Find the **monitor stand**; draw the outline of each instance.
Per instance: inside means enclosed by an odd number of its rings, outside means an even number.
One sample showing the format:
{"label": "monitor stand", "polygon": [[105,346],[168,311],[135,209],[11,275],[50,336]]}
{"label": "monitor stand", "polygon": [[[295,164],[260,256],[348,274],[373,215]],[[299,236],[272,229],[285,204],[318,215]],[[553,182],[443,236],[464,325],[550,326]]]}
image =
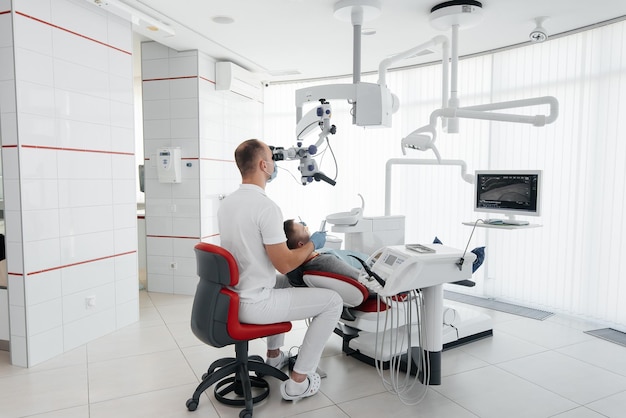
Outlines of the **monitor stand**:
{"label": "monitor stand", "polygon": [[507,215],[507,218],[502,220],[502,223],[506,225],[518,225],[522,226],[525,225],[529,225],[529,221],[515,219],[515,215]]}

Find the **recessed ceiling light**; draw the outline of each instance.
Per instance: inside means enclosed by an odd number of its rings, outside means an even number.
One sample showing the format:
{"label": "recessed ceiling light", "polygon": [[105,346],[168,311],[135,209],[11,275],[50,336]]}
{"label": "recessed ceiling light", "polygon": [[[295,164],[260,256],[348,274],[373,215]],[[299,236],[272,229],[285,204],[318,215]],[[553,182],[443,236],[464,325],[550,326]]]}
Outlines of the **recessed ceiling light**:
{"label": "recessed ceiling light", "polygon": [[230,24],[234,23],[234,19],[228,16],[215,16],[211,19],[214,23],[223,24]]}

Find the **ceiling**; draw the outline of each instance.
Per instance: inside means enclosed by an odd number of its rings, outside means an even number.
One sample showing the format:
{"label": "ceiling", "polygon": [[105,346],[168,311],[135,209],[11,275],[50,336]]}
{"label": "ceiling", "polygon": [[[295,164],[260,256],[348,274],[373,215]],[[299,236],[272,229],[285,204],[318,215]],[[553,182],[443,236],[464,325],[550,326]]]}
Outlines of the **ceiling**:
{"label": "ceiling", "polygon": [[[120,0],[171,27],[177,34],[169,37],[155,37],[159,42],[178,50],[198,49],[219,60],[231,61],[259,75],[266,81],[296,80],[353,74],[354,56],[354,40],[352,23],[334,17],[335,0]],[[529,42],[529,34],[536,27],[535,17],[546,17],[543,26],[551,38],[570,31],[618,18],[626,18],[626,0],[483,0],[481,22],[470,27],[459,26],[458,56],[462,56]],[[435,29],[430,22],[431,8],[442,2],[434,0],[377,0],[381,5],[379,17],[363,22],[362,29],[375,31],[374,35],[361,35],[361,58],[356,60],[361,66],[361,73],[376,72],[381,60],[415,47],[438,35],[451,36],[451,31]],[[440,54],[432,53],[395,63],[391,68],[441,60]],[[215,23],[214,17],[229,17],[233,22],[229,24]]]}

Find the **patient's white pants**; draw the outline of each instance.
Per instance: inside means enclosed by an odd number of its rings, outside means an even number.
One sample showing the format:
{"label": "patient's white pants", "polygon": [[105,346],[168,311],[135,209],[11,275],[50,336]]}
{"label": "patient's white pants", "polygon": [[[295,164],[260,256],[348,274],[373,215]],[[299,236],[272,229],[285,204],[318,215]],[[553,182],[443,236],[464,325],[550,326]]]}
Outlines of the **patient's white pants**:
{"label": "patient's white pants", "polygon": [[[308,318],[312,319],[299,350],[297,360],[294,366],[294,371],[303,374],[309,374],[316,370],[325,344],[332,333],[340,317],[344,302],[337,292],[328,289],[314,288],[289,288],[274,288],[267,299],[252,303],[242,301],[240,305],[239,318],[242,323],[263,324],[268,324],[286,321],[303,320]],[[267,337],[267,346],[268,350],[278,349],[284,345],[284,333]],[[278,286],[282,285],[279,280]]]}

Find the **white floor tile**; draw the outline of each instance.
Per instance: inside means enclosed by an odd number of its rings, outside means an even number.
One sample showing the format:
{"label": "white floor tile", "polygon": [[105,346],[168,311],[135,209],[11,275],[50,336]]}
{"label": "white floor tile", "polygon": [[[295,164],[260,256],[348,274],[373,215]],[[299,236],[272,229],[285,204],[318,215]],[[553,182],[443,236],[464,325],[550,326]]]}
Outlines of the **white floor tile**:
{"label": "white floor tile", "polygon": [[575,358],[598,367],[626,376],[626,347],[597,338],[592,339],[592,340],[555,350],[559,352]]}
{"label": "white floor tile", "polygon": [[[401,401],[397,394],[387,392],[346,402],[340,404],[341,409],[347,413],[349,417],[389,417],[400,418],[404,417],[453,418],[476,418],[477,416],[433,390],[429,388],[423,400],[416,404],[412,404],[412,397],[410,393],[406,395],[404,401]],[[413,402],[422,398],[421,396],[414,399]]]}
{"label": "white floor tile", "polygon": [[41,414],[29,415],[28,418],[90,418],[89,409],[90,411],[89,405],[83,405],[81,406],[72,408],[64,409],[43,413]]}
{"label": "white floor tile", "polygon": [[98,402],[187,384],[196,383],[197,379],[183,355],[178,349],[170,351],[153,353],[93,363],[89,367],[89,396],[90,402]]}
{"label": "white floor tile", "polygon": [[554,349],[589,340],[595,338],[588,335],[579,330],[570,328],[550,321],[541,321],[525,318],[521,318],[516,320],[499,323],[494,325],[494,333],[497,331],[506,333],[543,347]]}
{"label": "white floor tile", "polygon": [[10,412],[8,416],[18,417],[86,405],[89,401],[88,371],[86,365],[73,366],[56,369],[18,374],[8,377],[0,378],[0,404],[2,408],[3,414]]}
{"label": "white floor tile", "polygon": [[494,334],[491,338],[485,338],[460,347],[459,349],[483,361],[492,364],[496,364],[548,350],[546,348],[526,341],[524,339],[507,334],[495,329]]}
{"label": "white floor tile", "polygon": [[93,341],[87,344],[88,359],[90,363],[124,357],[133,356],[155,352],[172,350],[178,348],[175,340],[168,328],[164,325],[151,327],[143,327],[136,329],[130,329],[124,328]]}
{"label": "white floor tile", "polygon": [[626,377],[596,367],[554,351],[550,351],[515,360],[497,365],[507,371],[555,393],[582,405],[626,390]]}
{"label": "white floor tile", "polygon": [[577,404],[519,377],[493,366],[486,367],[442,378],[442,384],[432,388],[474,414],[482,418],[514,418],[547,417],[572,409],[578,406]]}
{"label": "white floor tile", "polygon": [[596,411],[604,416],[614,418],[622,417],[625,415],[626,399],[626,391],[625,391],[599,400],[586,405],[590,410]]}
{"label": "white floor tile", "polygon": [[[134,418],[140,416],[147,417],[190,418],[191,416],[186,407],[186,402],[192,395],[196,385],[183,385],[165,389],[153,391],[136,395],[124,397],[102,402],[92,403],[90,409],[90,418]],[[218,418],[219,416],[209,399],[207,395],[202,396],[197,409],[193,414],[203,418]]]}

